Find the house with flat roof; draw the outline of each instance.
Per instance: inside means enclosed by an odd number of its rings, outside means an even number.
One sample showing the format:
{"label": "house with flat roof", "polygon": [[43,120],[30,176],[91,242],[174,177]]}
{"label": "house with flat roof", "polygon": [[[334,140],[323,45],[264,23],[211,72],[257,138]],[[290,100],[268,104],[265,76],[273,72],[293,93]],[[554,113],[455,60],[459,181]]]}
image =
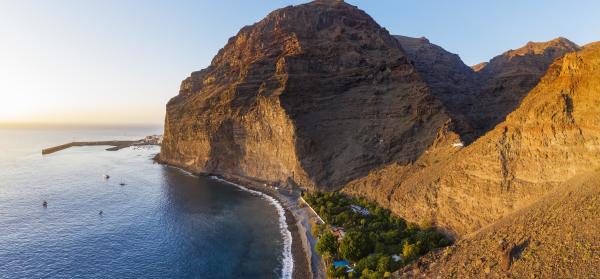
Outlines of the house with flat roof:
{"label": "house with flat roof", "polygon": [[350,209],[354,212],[358,213],[364,216],[367,216],[371,213],[368,210],[360,206],[356,205],[350,205]]}

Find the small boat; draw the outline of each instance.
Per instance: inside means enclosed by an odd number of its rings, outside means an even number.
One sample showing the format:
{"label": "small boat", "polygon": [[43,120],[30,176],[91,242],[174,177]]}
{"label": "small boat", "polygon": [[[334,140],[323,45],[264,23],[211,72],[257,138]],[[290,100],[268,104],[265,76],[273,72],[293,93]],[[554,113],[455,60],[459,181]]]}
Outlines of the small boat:
{"label": "small boat", "polygon": [[106,174],[102,177],[105,179],[109,179],[111,177],[107,174]]}
{"label": "small boat", "polygon": [[127,183],[120,182],[119,185],[121,186],[125,186],[126,184]]}
{"label": "small boat", "polygon": [[43,205],[44,208],[46,208],[48,204],[47,201],[44,200],[42,205]]}

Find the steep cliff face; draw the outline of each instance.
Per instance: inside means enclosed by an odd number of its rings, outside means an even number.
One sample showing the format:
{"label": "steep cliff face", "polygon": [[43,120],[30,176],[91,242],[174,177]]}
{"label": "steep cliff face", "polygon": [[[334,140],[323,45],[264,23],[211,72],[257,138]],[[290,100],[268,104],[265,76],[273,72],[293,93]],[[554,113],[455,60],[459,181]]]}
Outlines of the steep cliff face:
{"label": "steep cliff face", "polygon": [[470,124],[472,120],[468,118],[469,112],[474,110],[473,106],[476,101],[477,92],[480,92],[476,73],[469,67],[463,63],[459,56],[449,52],[439,46],[431,43],[425,38],[414,38],[396,35],[395,37],[398,41],[412,62],[421,77],[431,89],[432,94],[438,98],[443,104],[446,110],[455,122],[456,129],[465,141],[469,142],[473,140],[476,135]]}
{"label": "steep cliff face", "polygon": [[399,177],[389,196],[389,206],[399,214],[413,220],[421,220],[428,217],[442,227],[461,236],[485,226],[518,209],[528,205],[564,181],[580,174],[592,171],[600,166],[600,44],[588,46],[581,51],[568,54],[551,65],[548,71],[537,86],[525,97],[519,108],[509,115],[506,120],[491,131],[445,161],[423,168],[409,176]]}
{"label": "steep cliff face", "polygon": [[432,94],[441,100],[448,112],[455,121],[457,128],[463,139],[468,143],[485,133],[504,120],[509,113],[515,110],[526,95],[539,81],[553,61],[567,53],[578,50],[579,46],[564,38],[559,38],[546,42],[530,42],[518,49],[508,51],[486,62],[476,65],[471,68],[465,65],[458,56],[447,51],[423,38],[414,38],[402,36],[395,36],[413,63],[422,78],[432,90]]}
{"label": "steep cliff face", "polygon": [[361,10],[340,1],[316,1],[308,4],[287,7],[274,12],[258,23],[245,27],[221,49],[208,68],[194,73],[182,83],[180,93],[168,103],[163,147],[159,157],[162,161],[200,172],[212,172],[245,176],[272,181],[292,181],[304,187],[314,187],[327,190],[338,189],[351,180],[365,175],[371,171],[389,163],[408,164],[420,157],[434,142],[440,131],[452,126],[450,118],[423,82],[394,38]]}
{"label": "steep cliff face", "polygon": [[[373,199],[411,221],[432,221],[450,234],[461,236],[477,230],[534,201],[567,179],[599,166],[599,81],[597,45],[588,45],[582,51],[568,55],[551,65],[551,61],[579,47],[562,38],[545,43],[531,43],[520,49],[508,52],[473,70],[463,64],[458,57],[423,39],[392,36],[361,10],[340,1],[317,1],[308,4],[288,7],[275,11],[256,24],[242,28],[215,57],[208,68],[194,73],[182,82],[180,93],[167,104],[164,140],[159,160],[195,171],[242,176],[261,180],[292,182],[306,188],[321,190],[339,190]],[[470,144],[463,148],[461,143],[466,139]]]}
{"label": "steep cliff face", "polygon": [[508,114],[517,108],[524,97],[539,81],[546,72],[551,63],[563,55],[581,49],[574,43],[562,37],[546,42],[530,42],[518,49],[508,51],[492,59],[487,63],[477,64],[474,68],[478,76],[480,89],[475,107],[467,112],[473,128],[483,134],[505,119]]}

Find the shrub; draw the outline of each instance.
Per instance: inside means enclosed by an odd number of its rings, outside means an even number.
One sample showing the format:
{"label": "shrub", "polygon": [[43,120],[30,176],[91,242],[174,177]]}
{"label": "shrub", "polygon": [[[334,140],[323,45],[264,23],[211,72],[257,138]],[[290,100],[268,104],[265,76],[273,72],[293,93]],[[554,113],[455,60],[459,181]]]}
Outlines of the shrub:
{"label": "shrub", "polygon": [[415,259],[419,256],[419,249],[417,245],[418,244],[410,244],[407,242],[405,242],[403,246],[402,255],[405,261],[408,262],[409,262]]}
{"label": "shrub", "polygon": [[377,266],[377,271],[383,272],[387,271],[391,269],[391,258],[387,256],[382,256],[378,259]]}
{"label": "shrub", "polygon": [[371,251],[371,245],[366,237],[362,232],[358,231],[349,231],[346,235],[342,240],[339,247],[340,255],[344,258],[353,261],[357,261],[369,254]]}
{"label": "shrub", "polygon": [[315,247],[317,252],[325,257],[329,258],[334,257],[337,253],[338,248],[338,244],[336,238],[331,232],[327,231],[319,238],[319,239]]}

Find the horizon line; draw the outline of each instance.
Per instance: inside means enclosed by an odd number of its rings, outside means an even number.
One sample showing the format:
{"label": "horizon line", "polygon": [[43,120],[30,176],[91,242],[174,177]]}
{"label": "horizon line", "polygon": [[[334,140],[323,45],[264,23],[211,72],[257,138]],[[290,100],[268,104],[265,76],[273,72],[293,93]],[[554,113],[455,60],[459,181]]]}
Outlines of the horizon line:
{"label": "horizon line", "polygon": [[164,127],[164,123],[143,123],[139,122],[125,123],[114,123],[92,122],[21,122],[17,121],[13,122],[4,121],[0,121],[0,128],[4,128],[8,127],[13,128],[21,128],[54,127],[78,127],[83,128],[87,127],[100,128],[123,127]]}

